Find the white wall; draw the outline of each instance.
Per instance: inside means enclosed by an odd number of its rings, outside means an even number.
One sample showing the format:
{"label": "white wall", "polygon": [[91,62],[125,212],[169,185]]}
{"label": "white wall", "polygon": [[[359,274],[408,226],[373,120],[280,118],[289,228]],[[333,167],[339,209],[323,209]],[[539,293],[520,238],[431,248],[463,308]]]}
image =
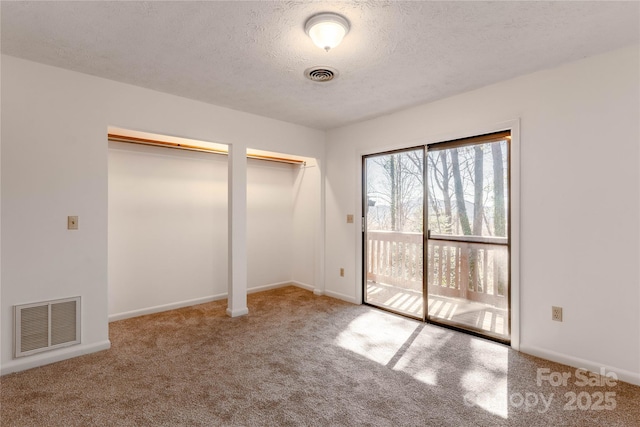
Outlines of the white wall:
{"label": "white wall", "polygon": [[248,164],[247,187],[247,227],[248,289],[253,289],[267,287],[274,284],[292,282],[292,254],[294,225],[293,218],[293,203],[292,192],[294,176],[297,171],[297,166],[279,163],[249,159]]}
{"label": "white wall", "polygon": [[[227,297],[227,261],[227,160],[224,156],[115,142],[109,142],[109,206],[108,225],[109,317],[113,320]],[[248,262],[248,289],[257,290],[292,281],[292,257],[282,255],[292,253],[294,231],[292,194],[293,178],[299,167],[287,164],[250,159],[247,170]],[[313,251],[311,260],[303,259],[313,275]],[[313,240],[297,244],[312,244]],[[317,209],[315,202],[310,205]]]}
{"label": "white wall", "polygon": [[[242,150],[249,147],[322,159],[324,155],[324,132],[153,91],[35,63],[3,55],[1,63],[2,106],[1,209],[2,247],[1,298],[1,354],[2,374],[108,347],[107,212],[107,130],[109,126],[234,145]],[[73,295],[82,296],[82,344],[21,359],[12,360],[12,305],[64,297]],[[79,215],[79,231],[66,231],[67,215]]]}
{"label": "white wall", "polygon": [[109,317],[113,320],[158,310],[166,306],[186,305],[190,301],[201,301],[227,292],[227,160],[224,156],[113,142],[109,142],[108,257]]}
{"label": "white wall", "polygon": [[321,221],[319,210],[315,208],[321,201],[321,188],[317,184],[320,178],[319,166],[313,161],[307,161],[306,165],[299,168],[294,178],[293,191],[293,237],[292,260],[292,279],[301,286],[311,289],[317,289],[322,294],[323,286],[317,280],[314,274],[318,268],[319,259],[317,255],[317,242],[324,239],[318,227]]}
{"label": "white wall", "polygon": [[[638,272],[640,200],[639,163],[640,72],[638,45],[504,82],[440,101],[331,131],[327,133],[326,234],[326,293],[357,301],[361,284],[358,279],[358,224],[345,224],[345,214],[359,212],[359,163],[361,153],[411,146],[449,136],[466,136],[508,120],[520,119],[521,187],[512,189],[521,193],[520,349],[560,362],[592,368],[607,367],[615,370],[621,378],[640,384],[640,277]],[[564,306],[564,323],[550,321],[551,305]],[[339,267],[346,267],[345,278],[338,276]]]}

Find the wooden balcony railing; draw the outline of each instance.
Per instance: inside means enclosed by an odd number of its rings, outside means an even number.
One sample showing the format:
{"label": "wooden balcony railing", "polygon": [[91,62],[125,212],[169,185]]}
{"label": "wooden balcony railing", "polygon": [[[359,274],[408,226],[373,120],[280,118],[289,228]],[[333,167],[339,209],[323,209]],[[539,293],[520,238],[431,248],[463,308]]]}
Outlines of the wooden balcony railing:
{"label": "wooden balcony railing", "polygon": [[[508,266],[508,249],[505,243],[506,239],[492,238],[479,242],[459,241],[452,235],[448,241],[445,236],[428,240],[427,276],[430,294],[465,299],[484,303],[500,308],[507,308]],[[386,284],[405,289],[422,290],[422,278],[423,242],[421,233],[411,233],[380,231],[367,231],[367,280],[377,283]]]}

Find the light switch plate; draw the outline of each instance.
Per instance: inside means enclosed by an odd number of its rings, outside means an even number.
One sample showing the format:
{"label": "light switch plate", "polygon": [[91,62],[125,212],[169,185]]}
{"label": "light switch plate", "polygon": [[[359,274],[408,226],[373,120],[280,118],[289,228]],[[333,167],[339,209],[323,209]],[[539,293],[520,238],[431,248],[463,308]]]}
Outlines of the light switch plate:
{"label": "light switch plate", "polygon": [[78,228],[78,216],[68,216],[68,229],[71,230],[77,230]]}
{"label": "light switch plate", "polygon": [[348,214],[347,217],[347,223],[354,223],[354,215],[352,214]]}

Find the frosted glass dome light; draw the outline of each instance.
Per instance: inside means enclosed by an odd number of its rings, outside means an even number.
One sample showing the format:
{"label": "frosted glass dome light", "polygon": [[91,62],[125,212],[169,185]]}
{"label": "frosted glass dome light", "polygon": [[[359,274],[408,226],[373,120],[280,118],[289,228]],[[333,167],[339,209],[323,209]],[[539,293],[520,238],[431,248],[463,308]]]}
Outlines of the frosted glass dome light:
{"label": "frosted glass dome light", "polygon": [[320,13],[309,18],[305,25],[305,31],[313,41],[315,45],[327,51],[339,45],[345,35],[349,32],[350,26],[346,18],[340,15],[332,13]]}

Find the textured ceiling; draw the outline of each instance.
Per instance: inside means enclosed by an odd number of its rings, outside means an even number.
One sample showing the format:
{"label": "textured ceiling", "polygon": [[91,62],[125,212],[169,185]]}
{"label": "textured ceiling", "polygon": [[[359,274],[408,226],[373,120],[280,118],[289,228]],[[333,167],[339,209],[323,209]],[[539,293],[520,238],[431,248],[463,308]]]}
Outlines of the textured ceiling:
{"label": "textured ceiling", "polygon": [[[131,2],[1,2],[1,41],[2,53],[260,115],[321,129],[340,126],[452,95],[576,59],[637,43],[640,37],[640,2],[325,2],[319,1]],[[306,18],[322,11],[336,11],[347,17],[353,27],[341,45],[327,53],[315,46],[303,31]],[[310,82],[303,77],[304,69],[317,65],[330,66],[340,71],[340,78],[328,83]]]}

